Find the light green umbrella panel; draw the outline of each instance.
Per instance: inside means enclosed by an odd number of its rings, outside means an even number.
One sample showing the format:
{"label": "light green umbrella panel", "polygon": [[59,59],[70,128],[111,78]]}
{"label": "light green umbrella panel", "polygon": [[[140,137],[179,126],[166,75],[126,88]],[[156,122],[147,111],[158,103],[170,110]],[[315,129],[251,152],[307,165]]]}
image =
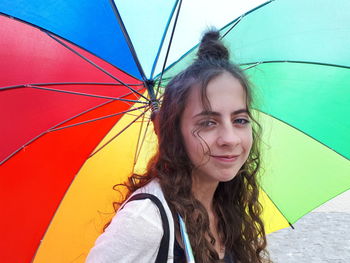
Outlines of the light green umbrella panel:
{"label": "light green umbrella panel", "polygon": [[[221,30],[225,44],[230,48],[232,55],[231,60],[243,68],[251,81],[254,100],[253,107],[259,112],[259,118],[263,128],[263,171],[261,175],[261,186],[269,198],[273,201],[277,208],[289,222],[293,223],[307,213],[350,188],[350,22],[350,0],[327,0],[313,1],[291,0],[276,0],[267,3],[245,14],[228,25]],[[171,65],[163,78],[168,79],[181,70],[193,60],[197,49],[193,48],[177,62]]]}
{"label": "light green umbrella panel", "polygon": [[350,70],[347,68],[327,67],[329,66],[295,63],[269,63],[260,65],[246,71],[252,80],[256,89],[256,102],[254,106],[263,112],[275,118],[285,122],[333,150],[337,154],[348,159],[350,158],[350,80]]}

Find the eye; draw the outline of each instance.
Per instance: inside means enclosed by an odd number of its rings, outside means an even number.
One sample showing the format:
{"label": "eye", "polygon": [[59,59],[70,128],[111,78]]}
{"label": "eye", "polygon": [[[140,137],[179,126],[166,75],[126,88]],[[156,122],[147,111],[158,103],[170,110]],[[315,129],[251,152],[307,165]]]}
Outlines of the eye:
{"label": "eye", "polygon": [[233,122],[236,124],[244,125],[250,123],[250,120],[245,118],[237,118],[239,119],[235,119]]}
{"label": "eye", "polygon": [[216,125],[216,122],[212,120],[205,120],[201,122],[198,124],[202,127],[210,127]]}

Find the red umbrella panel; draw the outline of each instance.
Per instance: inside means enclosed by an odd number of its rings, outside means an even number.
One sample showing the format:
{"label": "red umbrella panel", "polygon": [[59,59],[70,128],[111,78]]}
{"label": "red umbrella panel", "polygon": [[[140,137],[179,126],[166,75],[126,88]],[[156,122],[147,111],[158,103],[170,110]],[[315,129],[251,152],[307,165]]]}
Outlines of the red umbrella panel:
{"label": "red umbrella panel", "polygon": [[[0,15],[0,67],[1,75],[0,120],[1,124],[0,149],[0,173],[9,176],[1,176],[1,206],[2,214],[0,223],[4,229],[17,231],[3,231],[2,241],[7,243],[7,250],[2,252],[2,262],[30,262],[59,204],[79,169],[99,143],[125,112],[129,111],[132,105],[137,102],[136,108],[140,109],[148,107],[147,103],[138,101],[144,90],[142,82],[89,53],[63,40],[31,26]],[[30,178],[26,178],[27,171],[31,171]],[[12,254],[20,248],[22,253]],[[20,209],[21,217],[17,216]]]}

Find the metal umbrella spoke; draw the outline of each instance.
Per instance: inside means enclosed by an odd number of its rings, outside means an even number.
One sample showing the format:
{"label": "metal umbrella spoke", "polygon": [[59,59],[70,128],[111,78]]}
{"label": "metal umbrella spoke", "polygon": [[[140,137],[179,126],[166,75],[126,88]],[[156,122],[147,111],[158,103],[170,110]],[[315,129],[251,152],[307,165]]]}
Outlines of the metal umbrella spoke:
{"label": "metal umbrella spoke", "polygon": [[264,3],[260,5],[246,13],[243,14],[239,17],[231,22],[232,24],[228,30],[221,36],[221,39],[225,37],[238,23],[242,20],[242,18],[251,13],[261,8],[266,5],[271,3],[272,2],[276,0],[271,0],[269,1]]}
{"label": "metal umbrella spoke", "polygon": [[324,66],[336,67],[341,68],[350,69],[350,66],[341,65],[335,64],[326,63],[307,61],[302,61],[284,60],[273,60],[269,61],[261,61],[257,62],[243,63],[239,65],[242,66],[250,66],[246,68],[243,69],[246,70],[255,67],[261,64],[265,64],[280,63],[293,63],[304,64],[308,64]]}
{"label": "metal umbrella spoke", "polygon": [[36,85],[28,84],[23,84],[25,85],[20,85],[5,87],[0,88],[0,91],[4,90],[22,88],[32,88],[41,90],[57,92],[75,95],[79,95],[83,96],[99,98],[104,99],[114,100],[126,102],[135,103],[148,104],[148,102],[137,100],[136,100],[125,99],[121,98],[126,96],[124,95],[120,97],[114,97],[98,95],[85,93],[72,91],[63,90],[50,88],[40,86]]}
{"label": "metal umbrella spoke", "polygon": [[[94,82],[52,82],[48,83],[32,83],[26,85],[40,86],[51,86],[70,85],[91,85],[96,86],[94,85],[109,86],[124,86],[123,84],[117,83],[112,83]],[[25,86],[26,84],[22,84],[24,85],[16,85],[12,86],[2,87],[0,89],[1,90],[16,88]],[[143,87],[143,84],[135,84],[129,83],[126,85],[133,86],[139,86]]]}
{"label": "metal umbrella spoke", "polygon": [[159,90],[159,89],[161,85],[163,75],[166,65],[167,61],[174,35],[177,23],[181,8],[182,2],[182,0],[180,0],[179,3],[178,9],[176,15],[174,25],[172,30],[170,40],[167,49],[166,55],[164,60],[163,65],[161,72],[161,74],[159,78],[156,92],[155,97],[157,97]]}
{"label": "metal umbrella spoke", "polygon": [[145,116],[146,118],[145,114],[143,117],[142,124],[140,128],[138,139],[137,143],[136,150],[134,158],[134,162],[133,171],[134,173],[134,169],[139,157],[141,152],[144,145],[145,140],[147,133],[148,135],[150,123],[151,122],[151,118],[148,118],[145,130],[144,129],[143,135],[141,140],[140,142],[141,134],[143,129],[143,125],[145,121]]}
{"label": "metal umbrella spoke", "polygon": [[[130,112],[131,112],[146,108],[149,106],[147,105],[145,106],[143,106],[131,109],[113,114],[108,115],[97,118],[92,119],[87,121],[77,123],[70,125],[65,126],[57,128],[49,129],[48,132],[52,132],[56,131],[73,127],[86,124],[97,121],[113,117],[129,113]],[[138,116],[137,114],[136,116]]]}
{"label": "metal umbrella spoke", "polygon": [[332,148],[331,147],[320,140],[316,138],[310,134],[304,131],[296,126],[294,126],[291,124],[287,122],[282,119],[275,116],[264,111],[260,109],[253,108],[253,109],[262,113],[292,128],[303,134],[313,140],[327,148],[335,153],[340,156],[346,159],[346,160],[350,160],[348,157],[339,152]]}
{"label": "metal umbrella spoke", "polygon": [[124,82],[113,75],[106,70],[101,67],[77,51],[70,47],[62,41],[53,35],[46,31],[47,34],[53,39],[69,50],[77,55],[95,67],[118,82],[128,88],[133,92],[142,97],[145,99],[148,99],[142,95],[142,94],[125,83]]}
{"label": "metal umbrella spoke", "polygon": [[158,62],[161,51],[169,28],[171,20],[172,20],[174,14],[179,1],[180,0],[177,0],[175,3],[171,13],[170,14],[168,22],[164,31],[162,39],[156,56],[152,67],[151,74],[151,79],[153,79],[154,71],[155,73],[156,66]]}
{"label": "metal umbrella spoke", "polygon": [[88,158],[90,158],[100,151],[109,144],[121,134],[125,131],[133,124],[138,121],[138,119],[142,117],[146,112],[145,110],[143,113],[138,116],[132,121],[127,125],[120,131],[104,144],[91,154]]}

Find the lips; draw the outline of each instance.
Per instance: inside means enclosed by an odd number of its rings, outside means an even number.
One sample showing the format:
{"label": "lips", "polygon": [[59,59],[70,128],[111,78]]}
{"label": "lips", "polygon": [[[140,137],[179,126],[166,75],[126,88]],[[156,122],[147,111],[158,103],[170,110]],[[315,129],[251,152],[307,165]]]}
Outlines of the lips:
{"label": "lips", "polygon": [[212,155],[210,156],[216,160],[223,162],[233,162],[240,156],[238,155]]}

